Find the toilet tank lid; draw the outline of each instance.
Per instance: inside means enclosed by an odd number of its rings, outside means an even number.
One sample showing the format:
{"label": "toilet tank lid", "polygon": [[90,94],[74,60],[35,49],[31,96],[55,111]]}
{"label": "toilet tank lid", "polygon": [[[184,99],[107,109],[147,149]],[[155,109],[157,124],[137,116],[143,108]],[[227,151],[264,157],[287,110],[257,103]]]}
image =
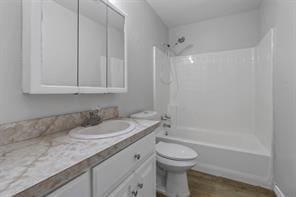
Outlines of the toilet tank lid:
{"label": "toilet tank lid", "polygon": [[154,120],[160,120],[160,114],[156,111],[144,111],[134,114],[130,115],[131,118],[139,119]]}
{"label": "toilet tank lid", "polygon": [[170,143],[160,142],[156,145],[156,150],[157,154],[168,159],[177,160],[177,161],[188,160],[192,160],[197,158],[198,156],[198,154],[192,149],[188,147],[182,145]]}

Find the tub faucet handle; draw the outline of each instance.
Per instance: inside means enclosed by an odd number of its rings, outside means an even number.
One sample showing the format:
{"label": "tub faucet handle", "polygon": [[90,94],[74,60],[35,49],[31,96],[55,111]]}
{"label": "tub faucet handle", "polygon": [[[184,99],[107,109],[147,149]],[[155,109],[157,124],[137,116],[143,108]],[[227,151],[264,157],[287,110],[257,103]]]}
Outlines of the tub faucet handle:
{"label": "tub faucet handle", "polygon": [[167,114],[166,114],[160,118],[162,119],[160,120],[166,121],[167,120],[171,120],[171,117]]}
{"label": "tub faucet handle", "polygon": [[141,156],[141,154],[135,154],[134,157],[136,160],[140,160]]}
{"label": "tub faucet handle", "polygon": [[132,196],[136,197],[138,195],[138,191],[136,190],[134,191],[132,191]]}

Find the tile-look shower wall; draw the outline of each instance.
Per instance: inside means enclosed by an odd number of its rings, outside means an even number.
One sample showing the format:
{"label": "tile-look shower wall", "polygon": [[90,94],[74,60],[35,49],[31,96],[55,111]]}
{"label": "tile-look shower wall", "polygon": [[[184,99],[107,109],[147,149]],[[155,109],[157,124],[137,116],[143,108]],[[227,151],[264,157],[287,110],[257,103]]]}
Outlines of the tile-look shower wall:
{"label": "tile-look shower wall", "polygon": [[[89,111],[84,111],[86,112],[81,112],[54,116],[23,121],[17,122],[12,123],[0,124],[0,146],[3,145],[21,141],[42,136],[59,132],[64,131],[70,130],[76,127],[80,126],[88,120],[89,120]],[[119,117],[118,107],[108,107],[103,109],[103,119],[106,120]]]}
{"label": "tile-look shower wall", "polygon": [[177,74],[178,85],[171,84],[171,94],[176,96],[171,103],[177,104],[177,126],[205,130],[209,130],[229,132],[240,132],[247,133],[252,132],[253,98],[253,86],[254,52],[254,48],[245,49],[213,53],[201,54],[172,58],[172,62],[176,68]]}

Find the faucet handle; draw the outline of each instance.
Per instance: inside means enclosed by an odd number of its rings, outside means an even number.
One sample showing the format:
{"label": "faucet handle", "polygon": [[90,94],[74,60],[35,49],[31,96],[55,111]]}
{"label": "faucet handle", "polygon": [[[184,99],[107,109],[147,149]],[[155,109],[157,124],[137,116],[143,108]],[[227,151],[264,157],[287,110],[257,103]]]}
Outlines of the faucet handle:
{"label": "faucet handle", "polygon": [[103,108],[99,106],[95,108],[94,107],[92,111],[97,111],[98,113],[103,111]]}
{"label": "faucet handle", "polygon": [[171,118],[167,113],[161,117],[161,120],[165,121],[170,120],[171,120]]}
{"label": "faucet handle", "polygon": [[89,112],[89,118],[87,122],[82,125],[83,126],[85,127],[90,126],[94,126],[100,124],[103,120],[103,112],[102,108],[99,107],[99,108],[94,109],[90,111]]}

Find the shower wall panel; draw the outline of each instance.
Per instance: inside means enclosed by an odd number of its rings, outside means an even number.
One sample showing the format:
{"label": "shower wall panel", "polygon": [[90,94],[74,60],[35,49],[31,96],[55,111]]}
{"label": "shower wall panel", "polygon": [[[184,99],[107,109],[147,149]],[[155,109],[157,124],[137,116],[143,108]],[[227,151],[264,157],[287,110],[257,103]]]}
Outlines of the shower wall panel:
{"label": "shower wall panel", "polygon": [[273,62],[273,57],[274,30],[270,30],[264,37],[256,48],[256,56],[255,79],[255,99],[254,106],[255,104],[254,126],[254,130],[256,135],[262,144],[267,148],[270,153],[272,148],[273,128],[273,99],[272,92]]}
{"label": "shower wall panel", "polygon": [[251,133],[252,131],[254,108],[254,69],[255,65],[254,54],[254,48],[219,52],[202,54],[180,57],[175,57],[171,59],[172,63],[176,71],[176,77],[175,84],[171,84],[171,95],[176,95],[175,98],[171,98],[171,103],[174,103],[176,114],[173,114],[176,120],[176,126],[180,128],[195,129],[207,131],[229,132],[242,133]]}

